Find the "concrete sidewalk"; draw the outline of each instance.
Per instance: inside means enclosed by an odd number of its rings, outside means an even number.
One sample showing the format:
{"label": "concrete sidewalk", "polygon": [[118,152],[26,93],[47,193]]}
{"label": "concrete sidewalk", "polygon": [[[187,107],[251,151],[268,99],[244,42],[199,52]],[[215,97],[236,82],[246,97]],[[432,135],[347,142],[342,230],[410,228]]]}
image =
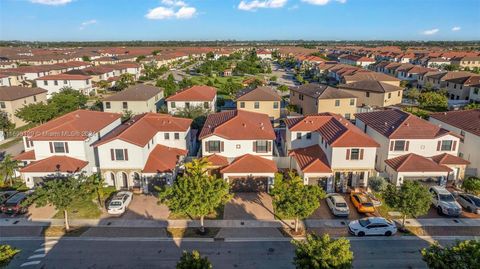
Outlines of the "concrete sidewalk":
{"label": "concrete sidewalk", "polygon": [[[78,219],[76,220],[70,220],[70,225],[75,226],[102,227],[126,227],[149,228],[164,228],[168,227],[175,228],[200,227],[200,222],[197,220],[144,220],[122,219]],[[205,220],[205,227],[224,228],[270,228],[293,227],[295,221],[291,220]],[[450,226],[461,227],[476,227],[480,226],[480,219],[467,219],[445,218],[435,218],[431,219],[406,219],[407,226],[418,227],[432,227],[439,226],[446,227]],[[23,218],[4,218],[0,220],[0,226],[63,226],[63,219],[46,219],[33,221]],[[317,228],[340,228],[348,225],[348,220],[338,219],[327,219],[323,220],[317,219],[308,219],[300,223],[300,227]]]}

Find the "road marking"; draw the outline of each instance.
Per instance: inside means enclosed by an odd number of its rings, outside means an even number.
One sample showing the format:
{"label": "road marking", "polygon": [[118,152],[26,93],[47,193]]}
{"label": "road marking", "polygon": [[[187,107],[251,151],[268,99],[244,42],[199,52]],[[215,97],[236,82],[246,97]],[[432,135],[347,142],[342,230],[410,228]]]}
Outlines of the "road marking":
{"label": "road marking", "polygon": [[52,244],[56,244],[59,242],[57,241],[48,241],[46,242],[41,244],[41,246],[52,245]]}
{"label": "road marking", "polygon": [[44,248],[40,248],[34,251],[35,252],[41,252],[48,253],[48,251],[49,251],[54,247],[52,246],[45,246]]}
{"label": "road marking", "polygon": [[32,259],[43,258],[48,254],[37,254],[33,255],[29,257],[28,258],[28,259]]}
{"label": "road marking", "polygon": [[29,261],[31,262],[26,262],[20,265],[20,267],[23,267],[33,265],[37,265],[42,261]]}

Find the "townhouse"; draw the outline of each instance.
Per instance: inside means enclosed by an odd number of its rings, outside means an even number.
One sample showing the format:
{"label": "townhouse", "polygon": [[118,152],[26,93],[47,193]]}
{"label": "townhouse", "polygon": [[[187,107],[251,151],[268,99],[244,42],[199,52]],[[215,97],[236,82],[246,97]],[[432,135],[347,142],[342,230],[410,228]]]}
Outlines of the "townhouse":
{"label": "townhouse", "polygon": [[467,166],[466,174],[476,176],[480,175],[480,109],[474,110],[463,110],[444,112],[434,113],[430,115],[429,121],[434,124],[446,129],[460,136],[458,151],[458,156],[470,162]]}
{"label": "townhouse", "polygon": [[471,103],[475,103],[480,104],[480,82],[479,84],[473,85],[470,86],[469,100]]}
{"label": "townhouse", "polygon": [[22,137],[25,151],[14,158],[22,163],[22,168],[19,169],[20,174],[26,185],[30,188],[42,183],[45,178],[64,176],[77,175],[83,173],[90,175],[98,172],[99,165],[94,148],[92,145],[108,133],[121,124],[121,114],[85,110],[77,110],[64,115],[27,131],[23,132]]}
{"label": "townhouse", "polygon": [[359,81],[368,80],[374,80],[393,85],[399,87],[400,85],[400,79],[396,78],[397,77],[387,75],[382,73],[374,72],[356,72],[356,73],[349,75],[343,76],[343,77],[340,81],[341,83],[346,84]]}
{"label": "townhouse", "polygon": [[128,189],[137,188],[145,192],[149,192],[149,186],[155,185],[172,184],[185,158],[194,145],[195,140],[190,127],[192,119],[179,118],[166,114],[146,113],[135,116],[92,145],[98,153],[99,171],[110,186],[114,186],[118,189]]}
{"label": "townhouse", "polygon": [[449,79],[445,80],[446,82],[446,88],[448,92],[449,98],[452,100],[470,100],[470,93],[472,88],[477,88],[480,83],[480,75],[476,75],[474,76],[468,76]]}
{"label": "townhouse", "polygon": [[0,70],[0,77],[2,77],[2,86],[20,86],[27,85],[24,78],[25,73],[21,72],[14,71]]}
{"label": "townhouse", "polygon": [[476,75],[470,72],[460,71],[439,71],[437,72],[427,73],[426,75],[419,77],[422,81],[421,85],[425,86],[427,83],[431,85],[433,89],[439,89],[443,88],[447,86],[447,80],[454,79],[471,76],[475,76]]}
{"label": "townhouse", "polygon": [[73,70],[66,72],[66,74],[79,75],[89,76],[91,77],[91,81],[95,83],[103,80],[107,81],[110,78],[115,77],[115,68],[106,66],[93,66],[91,67],[90,67],[78,70]]}
{"label": "townhouse", "polygon": [[85,95],[89,95],[91,92],[95,92],[92,83],[92,77],[83,75],[75,74],[69,74],[65,73],[63,74],[53,75],[49,75],[41,77],[36,79],[37,85],[38,86],[47,90],[48,92],[48,96],[49,98],[52,94],[60,92],[64,88],[71,88],[80,92]]}
{"label": "townhouse", "polygon": [[402,103],[403,93],[403,88],[389,84],[385,82],[374,80],[363,80],[345,84],[341,84],[337,85],[337,87],[347,93],[356,97],[358,106],[381,107],[396,105]]}
{"label": "townhouse", "polygon": [[278,125],[280,120],[281,114],[281,103],[282,99],[275,89],[269,87],[262,86],[252,89],[248,88],[239,92],[236,99],[237,109],[242,110],[265,114],[269,116],[271,122],[276,126]]}
{"label": "townhouse", "polygon": [[426,182],[437,182],[443,180],[454,182],[464,177],[465,169],[468,162],[458,156],[458,146],[460,139],[458,135],[413,115],[397,109],[360,113],[356,114],[356,126],[380,144],[377,154],[375,166],[378,171],[385,173],[394,184],[399,185],[405,180],[418,180]]}
{"label": "townhouse", "polygon": [[163,89],[154,86],[142,84],[136,84],[125,89],[115,94],[105,98],[102,100],[103,108],[103,112],[124,113],[129,110],[133,114],[139,114],[151,112],[157,112],[161,105],[163,100]]}
{"label": "townhouse", "polygon": [[272,52],[268,50],[264,49],[259,49],[261,50],[257,50],[256,53],[257,57],[261,59],[262,60],[267,60],[265,59],[271,60],[272,58]]}
{"label": "townhouse", "polygon": [[199,140],[201,140],[201,156],[206,157],[213,167],[217,168],[224,179],[228,182],[232,184],[232,191],[268,191],[273,184],[273,179],[277,169],[276,163],[272,160],[274,153],[274,141],[276,137],[268,115],[242,110],[231,110],[208,115],[205,123],[199,135]]}
{"label": "townhouse", "polygon": [[364,133],[348,120],[336,114],[330,113],[321,113],[314,115],[286,119],[285,122],[287,127],[285,139],[285,150],[291,158],[291,168],[295,168],[304,179],[304,184],[320,185],[328,192],[345,192],[349,189],[363,188],[367,187],[368,178],[375,175],[375,159],[378,143]]}
{"label": "townhouse", "polygon": [[466,56],[462,57],[455,57],[451,59],[451,64],[453,65],[457,65],[463,68],[467,68],[480,67],[480,56]]}
{"label": "townhouse", "polygon": [[330,112],[339,114],[348,119],[353,119],[354,115],[357,111],[357,97],[354,95],[343,90],[331,87],[330,86],[316,83],[310,83],[290,88],[290,104],[296,106],[299,113],[304,115],[321,113],[324,112]]}
{"label": "townhouse", "polygon": [[343,55],[338,57],[340,63],[345,64],[357,66],[366,67],[376,62],[375,61],[375,60],[371,58],[366,57],[357,55],[353,55],[349,54],[350,55]]}
{"label": "townhouse", "polygon": [[6,112],[11,122],[14,123],[17,128],[25,125],[26,123],[22,119],[18,118],[15,114],[17,110],[25,106],[35,103],[42,102],[46,102],[47,98],[47,91],[41,88],[35,87],[36,88],[31,88],[16,86],[11,86],[7,87],[0,87],[0,110]]}
{"label": "townhouse", "polygon": [[175,114],[180,111],[191,108],[196,107],[201,107],[209,112],[215,112],[215,108],[217,97],[217,89],[209,86],[204,86],[196,85],[189,88],[180,91],[166,98],[167,108],[169,114]]}

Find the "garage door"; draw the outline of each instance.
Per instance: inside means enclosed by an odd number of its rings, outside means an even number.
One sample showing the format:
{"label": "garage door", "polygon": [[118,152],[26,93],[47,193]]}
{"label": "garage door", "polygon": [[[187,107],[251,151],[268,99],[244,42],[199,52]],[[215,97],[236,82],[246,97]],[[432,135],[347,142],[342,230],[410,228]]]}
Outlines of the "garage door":
{"label": "garage door", "polygon": [[250,177],[246,178],[230,178],[231,188],[232,192],[267,192],[268,190],[268,178],[255,178]]}

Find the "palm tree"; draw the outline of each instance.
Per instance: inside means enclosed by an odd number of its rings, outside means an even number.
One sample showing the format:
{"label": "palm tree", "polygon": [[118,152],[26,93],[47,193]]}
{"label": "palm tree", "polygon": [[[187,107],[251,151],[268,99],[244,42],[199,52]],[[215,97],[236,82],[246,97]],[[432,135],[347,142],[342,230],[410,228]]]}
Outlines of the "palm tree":
{"label": "palm tree", "polygon": [[18,169],[19,165],[18,167],[19,162],[17,160],[13,159],[11,154],[6,154],[2,162],[0,164],[0,168],[3,173],[5,182],[9,181],[9,185],[13,187],[13,178],[15,175],[15,171]]}

